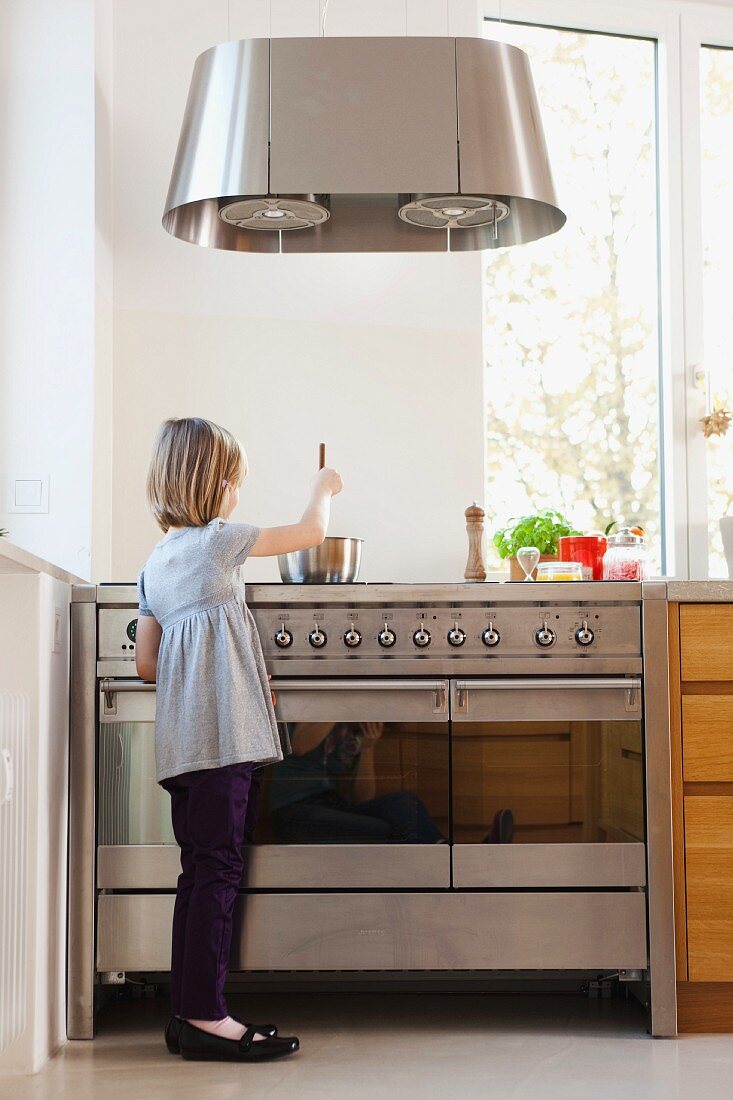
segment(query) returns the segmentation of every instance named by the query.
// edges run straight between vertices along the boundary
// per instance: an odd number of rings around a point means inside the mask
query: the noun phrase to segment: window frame
[[[706,414],[709,373],[705,365],[704,332],[702,187],[700,62],[702,46],[733,48],[733,11],[686,4],[681,12],[680,65],[682,78],[681,97],[681,123],[683,135],[683,171],[685,267],[684,271],[687,374],[689,397],[688,438],[688,468],[691,488],[689,508],[691,577],[705,579],[708,575],[708,529],[706,444],[698,421]],[[696,494],[691,490],[693,485],[704,485],[707,491]]]
[[[662,527],[667,575],[701,580],[708,577],[707,493],[699,490],[706,485],[706,449],[700,421],[706,410],[707,377],[704,366],[703,327],[700,113],[700,46],[733,46],[733,10],[719,5],[667,0],[480,0],[482,18],[650,39],[656,42],[657,70],[658,245],[660,361],[660,442]]]

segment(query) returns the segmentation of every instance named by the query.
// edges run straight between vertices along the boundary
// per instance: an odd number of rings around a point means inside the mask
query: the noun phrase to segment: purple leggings
[[[186,773],[161,781],[171,797],[173,831],[181,850],[181,873],[178,879],[172,931],[171,992],[172,1012],[185,1018],[217,1020],[229,1015],[223,991],[227,974],[231,941],[233,907],[242,877],[244,856],[243,845],[252,843],[257,819],[260,773],[252,763],[239,763],[228,766]]]

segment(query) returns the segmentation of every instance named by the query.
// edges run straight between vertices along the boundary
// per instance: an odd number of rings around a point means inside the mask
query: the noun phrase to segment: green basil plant
[[[558,537],[580,534],[559,511],[551,509],[544,509],[535,514],[511,519],[506,527],[497,531],[493,537],[493,542],[501,558],[504,559],[515,555],[518,549],[525,546],[534,546],[543,554],[555,554],[558,550]]]

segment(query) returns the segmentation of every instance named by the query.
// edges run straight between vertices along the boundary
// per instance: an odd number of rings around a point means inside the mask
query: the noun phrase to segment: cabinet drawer
[[[698,681],[733,680],[733,605],[723,604],[683,604],[680,608],[681,675],[683,681]]]
[[[685,821],[689,977],[693,981],[733,981],[733,796],[687,796],[684,801]]]
[[[733,695],[689,695],[682,698],[683,778],[689,782],[702,782],[709,781],[728,782],[733,781]]]

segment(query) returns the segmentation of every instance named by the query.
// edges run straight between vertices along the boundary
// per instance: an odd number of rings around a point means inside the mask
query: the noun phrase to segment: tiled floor
[[[101,1014],[98,1038],[93,1042],[70,1042],[42,1073],[32,1078],[0,1079],[1,1100],[211,1100],[330,1097],[407,1100],[413,1097],[455,1100],[478,1097],[559,1100],[729,1100],[733,1095],[733,1036],[698,1036],[656,1041],[646,1036],[644,1014],[635,1002],[590,1001],[578,996],[456,993],[259,994],[230,1000],[233,1011],[277,1023],[301,1036],[301,1053],[284,1061],[258,1066],[187,1063],[166,1053],[161,1036],[167,1012],[163,1001],[111,1005]]]

